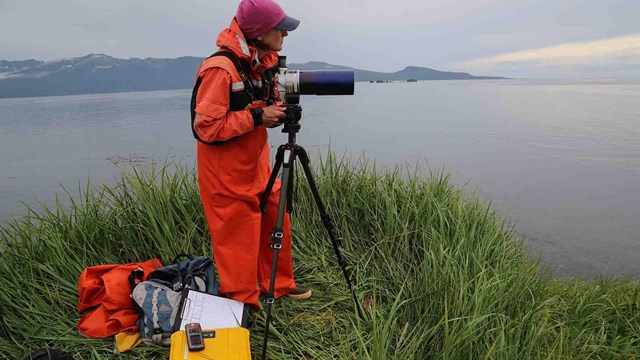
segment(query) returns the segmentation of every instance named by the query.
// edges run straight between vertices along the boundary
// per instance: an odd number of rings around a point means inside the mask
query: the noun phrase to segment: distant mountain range
[[[155,90],[186,89],[192,87],[196,69],[204,59],[196,57],[180,57],[175,59],[157,58],[144,58],[119,59],[103,54],[91,54],[86,56],[47,62],[35,60],[13,61],[0,60],[0,98],[82,94]],[[428,68],[410,66],[400,71],[390,73],[376,72],[319,62],[310,62],[302,64],[287,64],[290,70],[353,70],[357,81],[388,81],[425,80],[499,79],[504,79],[499,77],[475,76],[465,73],[440,71]]]

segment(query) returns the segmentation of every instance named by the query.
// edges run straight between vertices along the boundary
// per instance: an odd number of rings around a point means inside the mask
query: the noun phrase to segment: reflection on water
[[[640,187],[640,84],[605,82],[464,81],[434,81],[414,83],[356,84],[356,96],[302,97],[303,115],[298,141],[313,155],[328,149],[356,157],[365,154],[381,166],[418,163],[436,169],[444,168],[470,193],[478,192],[514,225],[514,229],[535,252],[543,251],[543,261],[560,274],[590,276],[600,274],[637,275],[640,270]],[[49,203],[61,184],[73,190],[91,178],[91,182],[108,181],[129,164],[175,161],[194,166],[195,145],[189,129],[188,90],[174,91],[0,100],[0,163],[3,169],[0,179],[0,218],[5,219],[25,213],[20,200],[32,205],[34,197]],[[270,134],[273,146],[285,141],[285,135],[274,129]]]

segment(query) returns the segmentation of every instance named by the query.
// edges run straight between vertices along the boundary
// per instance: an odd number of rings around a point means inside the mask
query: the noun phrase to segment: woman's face
[[[286,31],[275,29],[273,29],[263,35],[258,37],[258,40],[261,41],[264,46],[268,48],[264,50],[277,51],[282,51],[284,37],[288,36],[288,32]]]

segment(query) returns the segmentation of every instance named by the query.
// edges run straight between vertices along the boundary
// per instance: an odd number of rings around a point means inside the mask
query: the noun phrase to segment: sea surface
[[[476,194],[491,202],[491,206],[503,216],[536,256],[558,275],[589,277],[610,276],[640,277],[640,82],[588,81],[476,80],[472,81],[433,81],[413,83],[357,83],[354,96],[302,96],[303,116],[298,141],[315,158],[329,149],[354,159],[364,155],[379,167],[420,166],[423,171],[444,170],[470,194]],[[67,199],[66,191],[74,195],[88,184],[113,183],[122,171],[132,165],[164,164],[171,161],[195,166],[195,144],[189,129],[189,90],[16,99],[0,99],[0,222],[26,214],[26,207],[55,206],[56,193]],[[271,145],[275,147],[287,140],[279,128],[270,132]]]

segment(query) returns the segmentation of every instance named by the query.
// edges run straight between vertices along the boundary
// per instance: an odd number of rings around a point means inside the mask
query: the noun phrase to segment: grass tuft
[[[330,153],[315,166],[315,177],[322,199],[343,238],[340,248],[349,265],[355,290],[366,317],[360,320],[302,172],[298,177],[292,220],[297,282],[314,289],[314,297],[304,303],[282,298],[275,303],[268,352],[269,359],[631,359],[640,357],[640,286],[637,282],[612,279],[559,281],[550,276],[529,254],[490,207],[477,198],[464,196],[444,172],[434,172],[424,179],[417,170],[397,169],[382,171],[362,158],[354,162]],[[0,227],[0,278],[4,279],[0,299],[0,358],[18,359],[43,346],[69,351],[79,359],[111,359],[113,340],[92,340],[77,335],[77,278],[84,268],[94,265],[143,261],[156,256],[168,262],[178,253],[211,254],[210,240],[199,197],[195,172],[179,165],[148,171],[135,170],[124,174],[115,186],[84,187],[78,196],[71,196],[53,208],[29,209],[27,216]],[[131,359],[167,358],[168,349],[141,345],[125,356]],[[254,358],[261,352],[263,316],[251,331]]]

